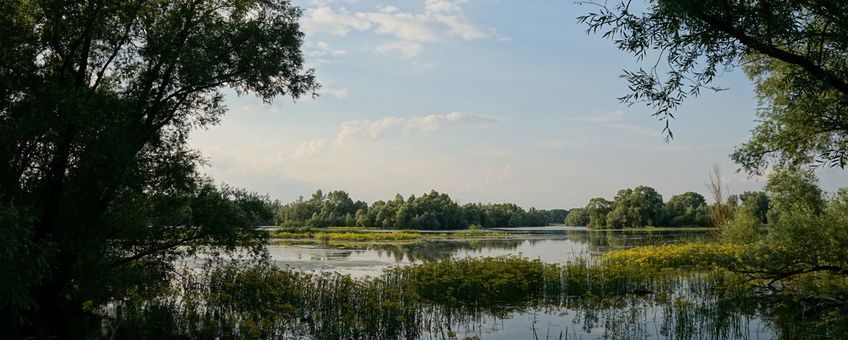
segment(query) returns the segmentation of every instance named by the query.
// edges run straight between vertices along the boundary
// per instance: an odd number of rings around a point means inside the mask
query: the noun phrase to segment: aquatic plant
[[[706,242],[708,243],[691,243],[658,245],[646,246],[628,249],[611,250],[602,256],[603,261],[612,265],[632,266],[644,268],[650,267],[665,268],[697,267],[710,268],[716,264],[729,265],[740,261],[750,248],[744,245],[729,243]]]
[[[461,239],[484,238],[505,238],[509,236],[509,233],[500,231],[466,230],[448,233],[391,232],[376,232],[359,229],[346,228],[342,229],[314,228],[308,227],[306,228],[287,228],[270,232],[271,237],[279,239],[313,239],[321,241],[355,241],[359,242],[368,241],[386,241],[409,240],[432,239]]]

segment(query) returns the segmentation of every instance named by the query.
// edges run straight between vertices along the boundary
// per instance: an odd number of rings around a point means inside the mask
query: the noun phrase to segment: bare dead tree
[[[713,168],[709,174],[709,181],[706,185],[711,195],[715,202],[710,209],[710,213],[715,226],[718,227],[722,227],[727,221],[729,216],[728,215],[727,210],[724,205],[725,197],[725,191],[722,184],[721,170],[718,164],[714,164]]]

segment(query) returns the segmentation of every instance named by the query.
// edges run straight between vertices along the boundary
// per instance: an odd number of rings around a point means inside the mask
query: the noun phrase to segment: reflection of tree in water
[[[526,240],[506,239],[498,239],[496,240],[425,240],[420,242],[409,244],[388,244],[382,243],[372,244],[368,246],[369,250],[377,251],[379,256],[392,256],[397,262],[401,261],[405,258],[411,262],[434,262],[448,258],[461,251],[483,252],[487,250],[514,250]]]
[[[519,307],[512,306],[492,309],[448,309],[431,307],[438,311],[432,314],[435,320],[421,331],[426,334],[433,334],[437,339],[449,329],[465,336],[474,335],[486,339],[486,332],[498,332],[509,326],[499,326],[511,319],[518,320],[518,313],[527,314],[526,325],[513,321],[512,326],[526,328],[530,338],[537,332],[540,339],[547,334],[552,338],[570,338],[599,337],[617,339],[665,338],[688,339],[812,338],[817,339],[845,338],[848,334],[848,319],[837,309],[822,312],[791,299],[758,299],[750,297],[738,297],[721,296],[714,291],[702,290],[686,290],[686,282],[681,280],[681,288],[686,292],[673,297],[652,295],[642,296],[620,296],[559,301],[536,302],[528,301],[527,305]]]
[[[589,251],[594,252],[604,252],[613,249],[627,248],[650,245],[656,245],[678,243],[706,237],[709,233],[705,231],[673,230],[660,230],[656,231],[648,230],[630,230],[626,229],[618,230],[588,230],[569,230],[565,232],[569,239],[582,243],[588,244]]]
[[[186,282],[198,293],[170,300],[152,301],[130,315],[149,314],[137,321],[171,320],[188,335],[198,331],[200,324],[232,333],[246,320],[264,320],[253,325],[268,338],[455,338],[450,335],[487,337],[488,332],[512,331],[511,336],[527,338],[648,338],[701,339],[750,338],[845,338],[848,333],[848,316],[844,306],[823,310],[821,305],[774,295],[763,295],[739,285],[725,285],[731,277],[712,272],[669,273],[644,281],[630,282],[627,286],[611,285],[589,290],[586,267],[571,267],[545,275],[545,284],[531,286],[511,269],[535,270],[531,262],[498,262],[475,260],[473,267],[462,266],[463,261],[452,261],[439,268],[428,265],[389,271],[378,277],[355,279],[345,275],[328,273],[313,275],[300,272],[263,269],[239,276],[236,268],[209,276],[210,280],[190,280]],[[509,272],[493,285],[479,285],[478,281],[504,271]],[[470,242],[458,242],[460,247],[479,247]],[[216,322],[207,320],[213,314]]]

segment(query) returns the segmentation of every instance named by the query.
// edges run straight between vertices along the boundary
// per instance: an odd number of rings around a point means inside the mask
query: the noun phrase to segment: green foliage
[[[603,198],[597,197],[590,199],[585,209],[586,214],[590,217],[587,226],[597,228],[602,228],[608,226],[607,217],[612,209],[613,203]]]
[[[726,267],[736,264],[746,251],[746,246],[733,243],[699,242],[690,243],[646,246],[620,250],[613,250],[603,255],[602,262],[608,265],[633,267],[645,270],[668,268],[696,267],[703,268],[710,268],[716,265],[722,265]]]
[[[277,216],[278,224],[282,226],[306,226],[315,227],[338,226],[355,226],[359,210],[367,210],[367,203],[360,201],[354,202],[345,191],[333,191],[325,195],[320,189],[308,200],[304,200],[302,197],[295,201],[280,207],[277,211]]]
[[[762,300],[755,290],[749,290],[743,276],[720,270],[693,272],[660,268],[688,266],[694,269],[737,260],[746,247],[732,244],[709,243],[640,248],[613,252],[598,261],[579,260],[559,265],[514,257],[453,259],[389,270],[378,276],[355,279],[341,274],[313,274],[267,266],[242,267],[226,266],[201,275],[184,275],[177,286],[192,292],[185,296],[147,301],[131,301],[125,305],[128,317],[119,323],[118,333],[149,337],[178,336],[209,339],[218,338],[248,339],[263,338],[417,338],[445,332],[458,322],[491,316],[503,317],[514,311],[574,311],[576,316],[585,315],[584,322],[635,329],[642,334],[644,325],[616,322],[621,315],[599,320],[605,315],[623,313],[644,321],[649,316],[639,312],[660,305],[665,316],[656,322],[687,338],[732,334],[736,318],[749,315],[765,317],[782,330],[792,330],[794,334],[824,334],[833,337],[845,332],[843,309],[835,309],[836,317],[794,300],[772,295]],[[768,305],[772,303],[794,313],[776,314]],[[811,327],[826,329],[808,333],[796,330]],[[706,333],[693,330],[700,324],[709,325]],[[820,316],[808,321],[811,314]]]
[[[728,223],[721,227],[721,239],[727,242],[742,244],[747,244],[757,242],[760,238],[760,229],[762,226],[759,218],[755,216],[748,210],[744,209],[740,209]]]
[[[753,192],[747,191],[738,196],[739,201],[735,209],[744,211],[748,214],[754,217],[762,224],[768,223],[768,219],[770,202],[767,193],[759,191]]]
[[[673,196],[667,203],[663,203],[662,196],[653,188],[646,186],[638,186],[632,189],[620,189],[612,202],[600,197],[592,198],[584,210],[573,209],[574,215],[569,214],[570,221],[566,221],[566,225],[587,225],[594,228],[638,228],[662,225],[673,227],[704,227],[709,226],[713,223],[709,216],[709,207],[702,196],[698,193],[690,192]],[[579,224],[585,216],[587,223]]]
[[[477,225],[484,228],[505,227],[540,226],[547,225],[551,219],[555,219],[564,214],[565,210],[537,210],[533,208],[526,210],[514,204],[468,204],[461,206],[445,194],[434,191],[417,197],[413,195],[406,199],[398,193],[394,200],[373,202],[369,207],[365,202],[358,201],[354,203],[345,191],[333,191],[325,197],[319,189],[310,200],[299,199],[280,208],[276,214],[281,226],[309,226],[313,227],[342,226],[375,227],[389,229],[414,229],[437,230],[466,229],[471,225]]]
[[[569,212],[569,210],[563,209],[552,209],[548,210],[540,210],[540,212],[546,216],[546,224],[559,224],[563,223]]]
[[[633,189],[624,189],[619,191],[616,195],[613,204],[613,208],[607,216],[607,226],[613,228],[638,227],[653,226],[662,221],[663,203],[662,197],[653,188],[645,186],[638,186]]]
[[[699,95],[701,90],[707,88],[717,90],[712,83],[722,72],[743,65],[750,78],[754,80],[761,103],[758,122],[751,139],[735,151],[732,158],[750,173],[762,173],[770,163],[790,166],[808,163],[821,163],[843,167],[848,162],[848,80],[848,27],[844,23],[848,18],[848,2],[835,0],[801,1],[732,0],[666,1],[647,0],[641,4],[624,1],[612,3],[595,3],[592,12],[580,17],[579,21],[587,24],[589,33],[599,33],[612,40],[617,47],[641,60],[647,56],[656,56],[656,60],[648,61],[652,68],[626,72],[623,76],[629,83],[630,92],[620,99],[628,104],[645,103],[654,110],[654,115],[664,122],[668,138],[673,137],[668,125],[680,104],[689,97]]]
[[[311,95],[318,87],[312,71],[305,68],[300,49],[303,37],[298,24],[301,11],[285,1],[248,0],[166,1],[63,1],[4,1],[0,7],[0,100],[0,234],[7,236],[0,272],[20,272],[20,278],[0,282],[0,315],[6,320],[24,321],[34,333],[18,334],[12,329],[8,336],[82,338],[74,329],[85,316],[80,310],[84,300],[99,304],[133,293],[154,292],[172,280],[172,263],[202,247],[215,252],[243,246],[252,251],[260,249],[265,235],[254,230],[255,224],[267,221],[266,199],[228,188],[215,188],[200,177],[195,168],[202,158],[187,146],[189,130],[214,125],[226,111],[222,90],[226,87],[240,94],[255,94],[267,102],[280,95]]]
[[[806,210],[813,214],[819,214],[824,207],[824,201],[821,189],[817,186],[818,179],[811,172],[795,168],[776,168],[769,178],[765,190],[770,202],[770,208],[767,219],[771,223],[775,223],[783,212],[801,209]]]
[[[564,224],[568,226],[585,226],[589,224],[590,220],[588,214],[584,208],[575,208],[570,210],[569,210],[568,214],[564,220]]]
[[[709,215],[709,208],[703,196],[694,192],[688,192],[678,195],[672,196],[664,206],[663,211],[663,215],[665,220],[664,224],[668,226],[706,226],[710,224]]]
[[[504,238],[509,236],[509,233],[498,231],[491,231],[478,228],[472,228],[473,224],[468,230],[464,230],[445,233],[440,233],[398,232],[394,231],[390,232],[380,232],[368,231],[352,227],[316,228],[312,227],[282,228],[270,233],[271,238],[286,239],[312,239],[321,241],[334,243],[334,241],[353,241],[357,242],[368,241],[378,242],[383,241],[415,240],[436,239],[468,239],[491,238]]]
[[[592,265],[585,261],[556,265],[515,257],[450,259],[442,261],[387,270],[383,275],[358,279],[338,274],[313,274],[267,266],[242,267],[226,266],[199,276],[186,274],[179,283],[180,289],[190,289],[191,295],[127,305],[129,318],[123,322],[123,326],[131,325],[135,329],[196,338],[283,338],[308,336],[318,338],[416,338],[429,329],[431,322],[469,313],[510,311],[528,303],[532,305],[543,303],[554,306],[577,301],[592,301],[597,297],[613,297],[655,289],[670,293],[674,288],[668,278],[638,268]]]

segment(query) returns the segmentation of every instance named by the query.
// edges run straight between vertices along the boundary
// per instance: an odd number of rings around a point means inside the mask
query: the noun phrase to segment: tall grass
[[[730,334],[733,322],[727,320],[740,315],[740,306],[726,301],[743,301],[751,296],[750,291],[726,287],[743,287],[738,277],[722,271],[696,272],[665,270],[656,267],[617,263],[612,259],[592,261],[581,260],[563,264],[549,264],[517,257],[451,259],[387,270],[382,276],[357,279],[334,273],[314,274],[278,268],[266,265],[247,268],[224,266],[199,275],[186,275],[175,287],[175,291],[165,297],[128,306],[132,313],[121,325],[134,325],[132,331],[152,337],[151,330],[194,338],[282,338],[305,337],[320,339],[375,339],[414,338],[429,334],[449,334],[452,324],[484,315],[504,316],[511,312],[539,308],[569,308],[582,310],[587,318],[603,310],[609,318],[620,317],[621,306],[662,306],[666,318],[681,318],[677,320],[661,320],[677,327],[668,331],[679,335]],[[718,328],[710,330],[704,323],[715,324]],[[759,311],[742,310],[750,315]],[[702,323],[693,329],[691,322]]]

